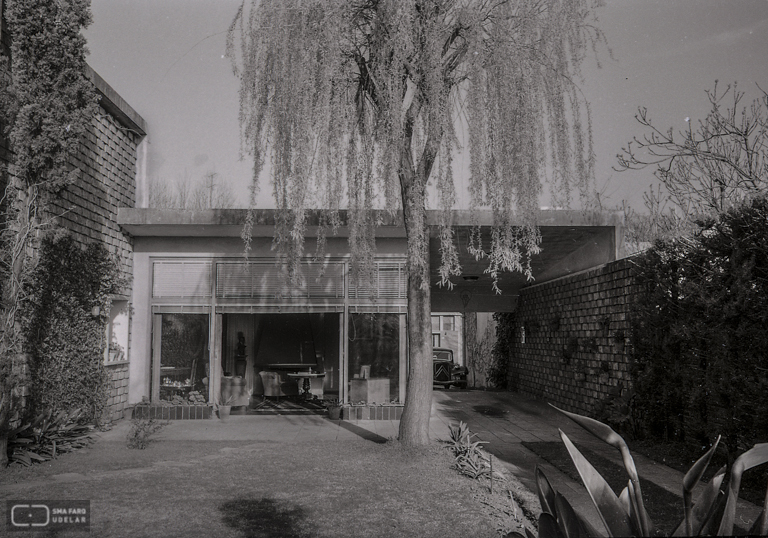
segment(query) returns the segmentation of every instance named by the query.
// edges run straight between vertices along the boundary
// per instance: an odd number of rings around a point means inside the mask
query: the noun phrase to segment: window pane
[[[208,399],[208,360],[209,320],[208,315],[192,314],[163,314],[162,319],[160,370],[160,399],[180,404],[205,403]]]
[[[444,331],[453,331],[455,330],[454,323],[454,316],[442,316],[442,320],[443,324],[442,329]]]
[[[435,333],[440,331],[440,316],[431,316],[432,332]]]
[[[399,314],[349,314],[348,378],[350,382],[350,403],[358,403],[362,401],[369,403],[386,403],[399,398]],[[369,382],[361,379],[364,365],[370,367]],[[388,396],[382,397],[380,391],[384,390],[388,383]]]

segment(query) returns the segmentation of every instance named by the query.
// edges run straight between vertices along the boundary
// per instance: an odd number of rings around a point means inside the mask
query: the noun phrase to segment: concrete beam
[[[136,133],[141,137],[146,136],[147,132],[146,122],[105,80],[88,65],[86,65],[85,72],[85,76],[93,83],[100,98],[99,104],[126,127]]]

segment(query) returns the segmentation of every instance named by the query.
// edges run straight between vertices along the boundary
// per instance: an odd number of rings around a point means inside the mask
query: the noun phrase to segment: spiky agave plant
[[[617,496],[602,477],[573,444],[565,433],[560,430],[560,435],[595,506],[605,529],[598,530],[572,508],[563,495],[555,491],[541,470],[536,468],[537,490],[542,509],[539,519],[539,538],[594,536],[652,536],[656,534],[654,526],[645,509],[638,475],[633,459],[623,438],[607,425],[590,418],[556,408],[595,436],[619,450],[629,478],[627,487]],[[731,468],[727,496],[721,489],[727,468],[722,466],[693,502],[693,487],[700,481],[720,441],[719,436],[717,441],[689,470],[683,478],[682,490],[684,517],[671,536],[733,535],[733,531],[738,493],[743,473],[749,469],[768,462],[768,443],[758,444],[737,458]],[[768,535],[768,491],[763,508],[750,531],[750,535]],[[522,537],[521,533],[513,532],[508,537]],[[533,534],[526,528],[527,538],[534,538]]]

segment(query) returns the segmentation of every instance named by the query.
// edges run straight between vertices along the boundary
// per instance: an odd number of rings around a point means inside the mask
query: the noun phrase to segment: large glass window
[[[398,400],[399,396],[400,370],[400,315],[392,313],[353,313],[349,315],[348,339],[348,363],[349,399],[350,403],[386,403]]]
[[[169,401],[179,404],[184,403],[205,403],[208,399],[209,355],[208,347],[209,339],[209,318],[207,314],[162,314],[159,391],[160,400]]]

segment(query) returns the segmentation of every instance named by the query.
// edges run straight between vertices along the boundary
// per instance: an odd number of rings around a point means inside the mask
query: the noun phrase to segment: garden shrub
[[[98,421],[106,406],[110,382],[104,366],[103,355],[106,343],[104,331],[108,317],[111,295],[119,290],[121,284],[118,264],[102,244],[92,243],[83,248],[72,236],[61,230],[47,236],[41,241],[39,260],[26,291],[29,299],[23,316],[27,350],[32,357],[29,366],[31,380],[29,406],[32,413],[83,410],[82,419],[89,421]]]
[[[51,411],[43,412],[30,421],[9,432],[8,441],[8,454],[10,462],[29,466],[33,464],[48,461],[55,458],[60,454],[71,452],[89,445],[94,441],[92,434],[92,426],[82,424],[81,412],[78,408],[70,412],[61,411],[55,414]]]
[[[141,450],[146,449],[152,440],[151,436],[158,432],[164,427],[169,424],[169,421],[159,421],[155,419],[133,419],[131,422],[131,428],[126,436],[127,446],[130,449],[137,449]]]
[[[640,288],[632,321],[634,357],[632,374],[636,417],[652,437],[710,445],[720,433],[730,455],[746,450],[756,442],[768,439],[768,341],[768,200],[760,197],[739,208],[728,211],[717,218],[698,221],[698,230],[692,237],[657,242],[652,249],[636,258]]]

